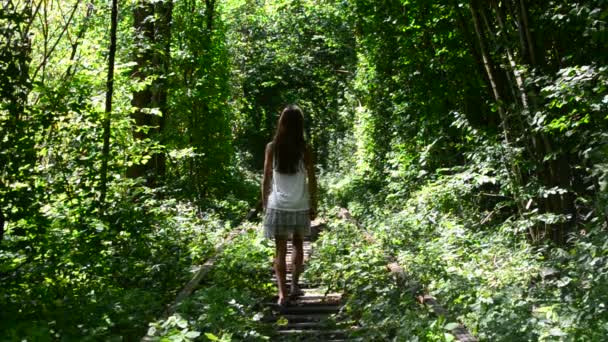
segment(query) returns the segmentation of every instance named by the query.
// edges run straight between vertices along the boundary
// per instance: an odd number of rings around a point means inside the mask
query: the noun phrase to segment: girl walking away
[[[298,285],[299,276],[302,271],[304,253],[303,248],[303,237],[310,234],[310,221],[316,217],[317,206],[316,181],[311,152],[304,139],[304,120],[302,110],[297,105],[289,105],[281,113],[274,138],[266,147],[262,190],[263,206],[265,210],[264,225],[264,231],[265,237],[275,240],[276,247],[275,252],[274,267],[278,284],[278,304],[282,306],[286,304],[289,298],[294,298],[303,294]],[[289,293],[287,293],[286,278],[286,263],[287,241],[291,237],[293,250],[291,269],[292,273],[292,280]]]

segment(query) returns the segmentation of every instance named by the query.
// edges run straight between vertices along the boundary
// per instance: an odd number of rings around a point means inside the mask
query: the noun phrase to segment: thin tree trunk
[[[69,28],[71,24],[76,11],[81,1],[77,1],[71,11],[70,15],[63,28],[59,36],[49,49],[48,45],[50,37],[49,38],[48,33],[47,10],[46,5],[44,11],[44,19],[45,23],[43,25],[44,47],[43,59],[40,65],[35,69],[32,79],[35,79],[39,71],[42,69],[41,83],[44,83],[46,66],[51,55],[54,51],[58,44],[66,33]]]
[[[511,128],[507,119],[507,115],[504,109],[504,101],[497,84],[494,66],[487,48],[486,39],[484,35],[479,16],[477,0],[470,0],[470,9],[477,38],[486,73],[492,87],[492,91],[496,102],[498,112],[501,119],[501,125],[503,129],[503,138],[508,149],[511,145]],[[519,191],[522,181],[522,177],[521,172],[512,159],[510,152],[505,151],[505,158],[504,163],[510,177],[510,181],[512,186],[515,199],[520,213],[524,211],[524,206],[520,199]]]
[[[503,100],[498,87],[495,74],[495,68],[487,49],[485,35],[484,37],[479,17],[477,2],[476,0],[471,0],[470,5],[470,9],[473,20],[473,22],[476,33],[484,68],[488,77],[495,100],[498,104],[498,111],[501,118],[504,130],[508,132],[508,124],[506,121],[506,115],[503,106]],[[508,141],[508,133],[504,135]]]
[[[75,61],[78,48],[79,44],[84,36],[85,33],[88,26],[89,21],[92,15],[94,8],[93,4],[87,4],[87,11],[85,19],[85,22],[80,29],[76,36],[75,40],[72,44],[72,49],[69,60],[70,64],[67,69],[63,78],[68,80],[72,75],[72,71],[74,74],[76,73],[75,68],[73,70],[73,62]]]
[[[521,52],[523,59],[528,61],[529,65],[529,54],[528,47],[524,30],[524,25],[522,20],[521,15],[516,4],[517,9],[514,9],[513,6],[512,1],[506,1],[506,4],[512,17],[515,19],[520,44]]]
[[[172,0],[161,1],[154,4],[145,0],[141,0],[134,10],[134,26],[136,30],[137,51],[135,59],[137,64],[135,68],[133,76],[142,81],[151,75],[158,75],[151,86],[146,86],[144,90],[133,93],[132,105],[138,109],[132,114],[136,126],[147,126],[150,130],[146,133],[137,129],[133,132],[135,139],[141,140],[151,138],[163,144],[163,132],[168,115],[167,97],[168,79],[170,64],[171,25],[173,5]],[[128,168],[127,177],[145,177],[147,186],[156,186],[165,174],[166,166],[166,156],[162,151],[152,154],[150,162],[146,164],[136,164]],[[160,117],[149,114],[145,109],[158,108],[161,113]],[[154,20],[149,19],[157,14]]]
[[[532,117],[539,107],[535,95],[538,90],[526,85],[525,75],[518,69],[518,62],[508,39],[504,39],[500,44],[504,49],[509,68],[508,72],[513,75],[521,109],[520,117],[523,124],[520,133],[528,141],[526,145],[531,160],[536,166],[534,172],[543,188],[551,188],[556,187],[567,190],[570,186],[571,170],[568,161],[568,152],[560,153],[556,159],[545,160],[547,155],[552,155],[554,151],[553,143],[549,137],[542,132],[537,132],[525,122],[532,122]],[[511,3],[507,2],[511,12],[517,19],[517,34],[520,50],[517,56],[521,56],[519,63],[527,64],[534,69],[541,69],[536,58],[536,47],[533,41],[527,13],[527,9],[523,0],[515,0],[515,10]],[[574,196],[569,192],[565,194],[551,194],[544,198],[538,198],[540,213],[549,213],[571,215],[570,226],[574,221],[575,211],[574,202]],[[565,244],[565,234],[568,230],[568,223],[557,223],[559,224],[542,225],[536,226],[536,231],[533,235],[537,237],[544,230],[546,238],[549,238],[558,244]],[[506,16],[503,10],[496,0],[492,0],[491,4],[496,12],[497,24],[504,38],[508,38],[512,28],[507,26]]]
[[[36,80],[35,79],[41,67],[42,69],[41,83],[44,84],[46,67],[48,52],[49,35],[48,20],[48,13],[47,0],[42,0],[44,4],[43,15],[43,20],[41,26],[42,26],[43,42],[44,40],[43,49],[43,58],[41,63],[32,76],[32,80]]]
[[[5,218],[2,209],[2,207],[0,207],[0,245],[1,245],[3,240],[4,234],[4,228]]]
[[[111,20],[110,41],[108,66],[106,99],[105,108],[105,115],[103,123],[103,142],[102,155],[101,178],[100,196],[99,200],[100,204],[100,212],[102,216],[104,214],[106,193],[107,193],[107,181],[109,154],[109,148],[111,128],[112,99],[113,95],[114,70],[116,47],[117,18],[118,14],[117,0],[112,0]]]
[[[521,107],[528,113],[530,113],[530,109],[529,102],[527,96],[524,82],[523,77],[517,68],[517,66],[507,39],[503,39],[503,44],[505,47],[505,51],[507,56],[508,64],[510,67],[510,73],[512,73],[515,80],[516,88],[513,84],[511,87],[513,90],[513,95],[515,99],[519,98],[521,102]],[[494,6],[496,12],[496,16],[499,27],[502,32],[503,36],[507,37],[509,31],[506,26],[502,11],[501,10],[495,0],[491,1]],[[509,75],[509,80],[511,79]]]
[[[523,25],[523,30],[526,36],[526,41],[528,45],[528,52],[531,65],[537,65],[537,61],[535,51],[534,45],[531,33],[529,27],[530,27],[528,18],[527,9],[525,2],[525,0],[520,0],[519,3],[520,4],[521,22]]]
[[[491,90],[491,83],[487,75],[483,66],[484,65],[483,60],[479,51],[478,50],[473,38],[472,38],[463,15],[456,1],[454,8],[456,15],[457,23],[460,29],[462,35],[466,43],[469,47],[469,50],[473,56],[479,68],[479,71],[487,85]]]
[[[465,18],[460,7],[459,6],[457,1],[454,1],[453,6],[456,13],[456,21],[469,50],[473,56],[478,73],[481,77],[486,85],[487,89],[491,89],[491,83],[485,70],[483,60],[472,33],[471,32],[469,23]],[[485,118],[487,126],[492,127],[498,127],[498,121],[495,115],[490,114]],[[470,100],[466,100],[465,106],[469,108],[478,108],[479,104],[469,104]],[[466,80],[472,84],[476,82],[474,78],[469,78]],[[464,113],[473,112],[467,109]],[[478,98],[478,96],[469,96],[472,98]],[[477,88],[473,85],[471,85],[473,89]]]
[[[215,0],[205,0],[206,6],[206,25],[208,32],[210,38],[211,34],[211,33],[213,29],[214,13],[215,9]]]
[[[571,190],[572,169],[570,161],[572,152],[566,150],[558,154],[555,158],[545,161],[546,155],[553,155],[555,142],[543,132],[530,134],[537,151],[536,162],[539,168],[538,176],[542,184],[549,188],[557,187],[568,191],[563,194],[552,194],[542,200],[545,211],[570,216],[566,222],[553,224],[549,227],[551,240],[559,245],[565,245],[567,234],[576,223],[576,214],[575,197]],[[538,58],[537,51],[542,55],[542,50],[538,49],[532,35],[527,6],[525,0],[519,0],[518,13],[519,22],[525,39],[520,38],[520,43],[525,41],[526,45],[521,47],[523,52],[528,51],[527,60],[533,69],[540,70],[545,68],[544,61]],[[531,117],[539,106],[537,98],[538,89],[532,87],[526,91],[530,94],[529,98],[530,108],[527,114]]]
[[[505,105],[516,102],[518,98],[516,87],[510,73],[502,68],[495,65],[494,67],[494,71],[498,88],[502,96],[502,99]],[[491,12],[491,6],[487,9],[478,9],[479,15],[485,27],[485,30],[488,34],[486,38],[488,41],[488,45],[498,46],[502,45],[499,42],[499,32],[494,32],[493,27],[493,23],[488,18],[487,11]],[[512,131],[515,132],[516,127],[512,125]],[[507,33],[503,32],[500,35],[504,35]],[[512,124],[516,124],[516,122],[512,122]]]

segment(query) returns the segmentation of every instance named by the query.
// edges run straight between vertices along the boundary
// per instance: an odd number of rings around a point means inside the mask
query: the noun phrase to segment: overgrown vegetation
[[[296,102],[305,110],[308,140],[317,160],[329,229],[317,244],[319,252],[307,276],[348,293],[345,315],[359,328],[353,336],[376,339],[450,340],[446,324],[419,307],[403,287],[419,283],[482,340],[603,340],[608,334],[607,283],[608,86],[606,4],[603,0],[575,1],[393,1],[227,0],[94,1],[5,0],[0,10],[0,330],[4,340],[130,340],[140,338],[152,327],[159,337],[205,340],[262,339],[270,334],[256,320],[261,311],[255,303],[273,291],[266,282],[269,248],[251,233],[239,238],[222,255],[216,270],[174,316],[164,320],[161,313],[191,275],[191,269],[207,259],[226,232],[238,226],[248,209],[256,205],[264,145],[271,137],[278,114],[287,103]],[[353,226],[333,220],[336,207],[347,207],[378,242],[369,245]],[[397,286],[384,270],[385,256],[392,256],[408,271],[408,284]],[[111,20],[113,4],[118,6],[116,21]]]
[[[421,284],[424,291],[437,297],[443,305],[482,340],[546,340],[565,339],[599,341],[608,333],[605,328],[606,313],[604,309],[606,258],[605,247],[607,242],[601,226],[592,226],[566,248],[533,244],[521,232],[535,223],[528,218],[500,218],[499,213],[482,210],[489,200],[482,195],[484,186],[495,180],[484,175],[468,170],[440,177],[403,200],[391,193],[385,194],[391,198],[392,208],[357,201],[349,203],[353,209],[366,210],[360,216],[362,223],[380,242],[376,248],[395,258],[406,270],[411,282]],[[366,252],[349,249],[336,253],[350,265],[356,265],[344,278],[347,288],[356,287],[358,274],[365,266],[374,265],[377,272],[382,272],[382,261],[374,263]],[[354,302],[363,301],[359,306],[377,313],[377,325],[385,321],[384,311],[393,309],[393,303],[377,304],[377,295],[360,296],[355,294]],[[353,246],[362,237],[354,238],[340,231],[333,234],[335,239],[347,238],[343,246]],[[398,287],[395,293],[408,293],[408,286]],[[353,259],[353,253],[364,259],[358,265]],[[335,266],[329,259],[325,272]],[[439,321],[425,329],[448,323]],[[379,289],[391,289],[389,285]]]
[[[162,321],[150,324],[149,336],[158,336],[169,341],[191,341],[200,336],[213,341],[250,340],[260,341],[269,340],[271,326],[261,321],[269,310],[262,305],[276,293],[276,288],[269,278],[272,254],[273,250],[256,229],[250,225],[230,245],[215,264],[210,275],[205,280],[191,298],[180,304],[177,314],[173,315]]]

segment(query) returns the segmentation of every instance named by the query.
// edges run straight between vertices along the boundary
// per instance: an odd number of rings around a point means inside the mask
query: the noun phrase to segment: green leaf
[[[550,330],[549,333],[552,336],[566,336],[567,334],[560,329],[556,327]]]
[[[449,322],[451,323],[447,323],[444,327],[444,329],[450,331],[455,329],[459,327],[460,325],[459,323],[455,322]]]
[[[185,336],[190,339],[194,339],[200,336],[201,333],[197,331],[189,331]]]
[[[280,326],[284,326],[288,324],[288,320],[284,317],[280,317],[276,322],[277,325]]]
[[[183,329],[187,327],[188,325],[188,324],[187,320],[180,318],[178,318],[176,322],[176,324],[178,327]]]
[[[217,336],[211,333],[205,333],[205,335],[209,340],[213,341],[217,341],[220,339]]]

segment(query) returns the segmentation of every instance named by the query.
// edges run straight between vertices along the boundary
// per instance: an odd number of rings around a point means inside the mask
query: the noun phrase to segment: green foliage
[[[251,228],[230,243],[215,264],[211,272],[204,280],[200,288],[177,309],[178,313],[164,320],[152,323],[147,335],[158,337],[160,341],[170,340],[187,341],[193,340],[203,334],[207,340],[216,341],[247,340],[268,340],[268,327],[261,324],[260,320],[265,314],[259,304],[276,292],[276,288],[269,280],[272,250],[256,230]]]
[[[354,61],[353,40],[350,24],[344,17],[344,4],[331,2],[288,1],[236,1],[226,8],[226,23],[230,28],[228,40],[235,71],[236,101],[240,114],[235,118],[234,127],[236,143],[248,166],[255,169],[262,169],[264,146],[272,137],[280,111],[289,103],[298,103],[303,109],[305,115],[308,140],[316,152],[320,163],[325,165],[331,144],[339,139],[350,124],[340,110],[343,95],[351,75]]]
[[[118,197],[121,191],[113,190],[115,206],[108,209],[112,224],[84,216],[78,203],[57,202],[46,208],[45,214],[52,223],[48,229],[48,238],[28,247],[45,252],[40,256],[28,261],[28,248],[11,253],[3,252],[2,272],[12,276],[4,280],[3,317],[5,336],[30,336],[28,330],[31,325],[37,326],[50,337],[55,336],[70,340],[109,338],[120,336],[135,338],[143,334],[142,322],[150,321],[174,297],[174,293],[187,281],[191,265],[201,262],[207,258],[216,238],[212,233],[223,231],[224,225],[212,217],[203,220],[197,218],[196,209],[183,203],[156,200],[149,194],[123,194],[123,198]],[[134,199],[141,202],[137,205],[131,204]],[[10,230],[19,228],[11,225]]]
[[[208,196],[222,195],[235,189],[234,194],[240,198],[248,198],[247,187],[239,185],[242,179],[235,170],[230,121],[233,115],[233,108],[227,104],[231,97],[230,74],[230,64],[226,43],[226,29],[218,9],[206,7],[204,1],[175,2],[173,9],[172,40],[171,51],[172,55],[170,77],[169,114],[165,137],[170,156],[169,161],[171,175],[175,182],[172,187],[181,189],[181,193],[194,194],[197,200],[203,200]]]
[[[345,298],[345,306],[339,317],[345,326],[354,327],[351,338],[362,338],[366,340],[408,340],[431,341],[453,341],[453,337],[444,327],[446,321],[433,318],[430,312],[421,308],[412,295],[413,283],[396,281],[386,269],[386,256],[380,245],[370,244],[364,237],[361,230],[353,225],[338,221],[328,222],[328,228],[314,245],[315,253],[304,275],[310,282],[319,283],[330,291],[344,292]]]
[[[382,250],[397,257],[413,279],[435,295],[483,340],[598,340],[605,330],[605,312],[595,298],[607,288],[598,284],[592,291],[590,283],[603,278],[586,272],[602,261],[596,250],[605,244],[605,230],[604,161],[606,154],[605,57],[596,50],[605,42],[605,25],[601,25],[601,2],[569,4],[562,2],[529,4],[523,20],[515,2],[497,2],[484,10],[480,37],[468,18],[469,4],[432,4],[420,1],[389,2],[381,6],[365,1],[355,1],[349,8],[357,35],[357,70],[351,86],[353,131],[335,158],[345,162],[323,180],[327,204],[347,206],[380,241]],[[484,71],[479,43],[487,44],[494,74]],[[569,239],[563,251],[545,239],[565,244],[560,232]],[[383,310],[383,305],[366,308],[365,314]],[[585,284],[568,285],[575,279],[586,279]],[[491,97],[493,90],[503,95],[501,101]],[[338,261],[328,258],[325,270]],[[487,78],[492,77],[497,89],[491,88]],[[522,25],[534,25],[530,33]],[[535,53],[535,63],[526,55]],[[519,28],[511,25],[519,20]]]
[[[603,284],[606,253],[602,252],[607,240],[599,221],[590,225],[586,234],[578,237],[568,251],[560,249],[540,248],[514,233],[526,228],[528,218],[515,219],[500,212],[508,208],[509,199],[505,197],[495,203],[492,211],[487,210],[490,198],[485,198],[488,187],[507,182],[506,177],[496,177],[492,169],[478,170],[471,169],[442,176],[419,189],[409,197],[391,196],[392,204],[383,203],[375,204],[374,199],[352,204],[353,208],[365,207],[360,219],[380,243],[378,269],[382,269],[384,253],[395,256],[406,271],[411,282],[421,284],[425,290],[439,298],[444,306],[483,340],[551,340],[561,336],[575,340],[598,340],[605,332],[606,313],[600,299],[607,287]],[[343,283],[321,278],[327,283],[351,287],[371,277],[369,291],[391,288],[375,278],[359,273],[367,267],[358,263],[359,258],[373,264],[374,257],[361,246],[362,236],[350,237],[354,228],[347,229],[338,226],[333,228],[330,236],[319,241],[320,254],[339,255],[333,259],[326,257],[321,264],[326,274],[342,274],[328,272],[329,268],[344,264],[349,266],[345,277],[355,273]],[[360,317],[378,314],[374,326],[383,327],[380,319],[385,317],[393,304],[376,302],[380,295],[369,295],[349,290],[349,302],[363,301]],[[328,250],[329,243],[341,245],[342,249]],[[433,318],[417,318],[429,325]],[[424,336],[419,329],[416,336]],[[353,198],[361,199],[356,193]]]
[[[133,340],[146,333],[144,323],[159,319],[162,310],[190,275],[191,267],[205,261],[223,234],[235,225],[257,196],[264,146],[274,130],[278,113],[287,103],[296,102],[304,108],[308,138],[322,171],[321,192],[326,207],[347,206],[379,241],[370,245],[353,225],[331,221],[306,276],[347,294],[346,321],[359,327],[353,335],[369,339],[451,341],[450,329],[460,320],[482,340],[601,340],[606,334],[607,261],[608,139],[605,1],[513,1],[431,3],[427,1],[336,1],[332,0],[126,1],[120,6],[106,203],[100,203],[102,124],[106,87],[109,15],[107,2],[7,1],[0,11],[0,219],[1,340]],[[151,326],[159,340],[197,340],[264,339],[268,332],[258,321],[264,313],[256,304],[276,291],[267,281],[270,248],[249,232],[225,250],[209,278],[180,308],[179,313]],[[404,288],[416,289],[415,283],[435,295],[455,316],[439,320],[418,306]],[[404,284],[397,284],[384,270],[387,254],[398,259],[410,277]],[[125,177],[137,164],[156,171],[156,182]],[[135,109],[135,96],[147,90],[150,101]],[[139,8],[153,9],[145,18],[137,18]],[[141,114],[146,123],[134,122],[135,113]],[[149,63],[138,65],[145,54]]]
[[[577,166],[577,171],[584,172],[588,189],[576,188],[578,196],[587,198],[592,194],[596,196],[598,204],[606,203],[605,195],[608,183],[605,162],[607,141],[604,133],[608,127],[608,119],[605,115],[608,104],[607,92],[608,70],[605,66],[584,65],[560,69],[553,78],[537,80],[543,86],[542,91],[547,100],[545,111],[538,112],[534,120],[537,129],[545,131],[561,140],[563,145],[562,149],[568,148],[576,152],[577,158],[583,162]]]
[[[35,166],[36,154],[35,146],[37,133],[41,126],[41,121],[37,110],[30,109],[28,105],[28,97],[32,88],[32,81],[29,74],[32,57],[32,49],[29,43],[29,26],[32,19],[32,5],[25,2],[11,2],[2,5],[0,12],[0,130],[2,136],[0,143],[0,239],[4,230],[4,220],[19,220],[33,217],[35,221],[39,219],[36,214],[38,208],[37,199],[42,191],[41,186],[32,179],[38,173]],[[37,224],[32,224],[34,230]]]

